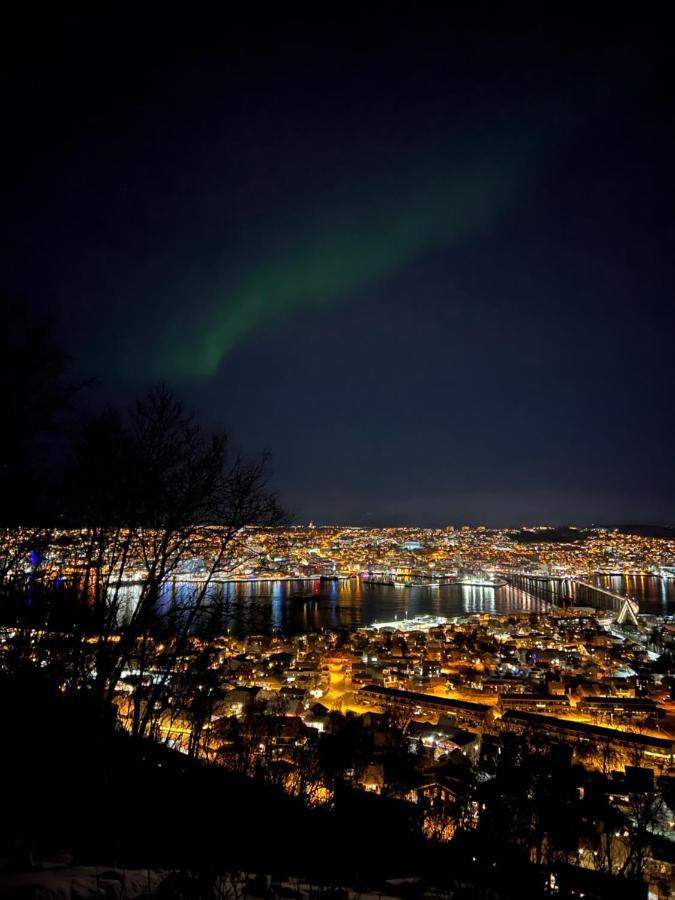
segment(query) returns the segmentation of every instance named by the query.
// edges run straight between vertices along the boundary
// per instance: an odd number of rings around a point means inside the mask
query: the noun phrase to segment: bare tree
[[[225,435],[206,432],[167,387],[159,386],[137,402],[127,420],[112,412],[88,422],[80,436],[67,482],[71,521],[80,523],[79,596],[96,647],[89,674],[101,702],[112,701],[124,675],[134,675],[127,726],[138,737],[156,731],[167,709],[178,664],[191,668],[191,636],[201,617],[208,612],[215,579],[233,568],[242,550],[242,536],[247,525],[270,525],[282,520],[277,500],[267,487],[268,455],[247,459],[232,450]],[[174,604],[169,598],[172,583],[180,585],[180,596]],[[193,671],[196,684],[201,673]]]
[[[659,791],[653,786],[647,787],[637,787],[630,789],[628,795],[626,827],[628,832],[628,852],[621,870],[621,874],[638,879],[642,878],[649,853],[650,836],[655,830],[662,826],[665,812],[665,805]]]

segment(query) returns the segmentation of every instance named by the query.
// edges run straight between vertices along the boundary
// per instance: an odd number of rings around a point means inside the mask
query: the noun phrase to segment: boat
[[[668,581],[675,579],[675,566],[661,566],[659,570],[656,574],[663,580]]]
[[[419,587],[436,588],[440,587],[440,582],[420,579],[416,579],[414,580],[410,580],[402,584],[401,586],[408,587]]]
[[[485,580],[458,580],[454,583],[461,585],[463,587],[468,587],[491,588],[493,589],[504,586],[508,583],[505,579]]]
[[[374,585],[385,586],[395,586],[396,582],[392,579],[382,576],[362,576],[361,580],[365,584],[370,586]]]
[[[504,586],[508,583],[505,579],[492,575],[487,575],[481,572],[466,572],[459,575],[454,583],[466,587],[492,588],[496,588]]]
[[[420,630],[426,630],[445,625],[450,621],[447,617],[428,615],[420,615],[413,618],[396,619],[394,622],[373,622],[368,628],[374,630],[387,629],[403,631]]]

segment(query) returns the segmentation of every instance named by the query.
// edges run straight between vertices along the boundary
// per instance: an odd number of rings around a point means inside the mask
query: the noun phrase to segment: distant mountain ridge
[[[627,534],[648,537],[675,539],[675,526],[639,524],[627,524],[612,526],[622,533]]]
[[[595,525],[591,527],[555,526],[537,529],[524,528],[511,531],[509,536],[522,543],[539,543],[543,542],[560,543],[570,543],[584,540],[595,530],[602,528],[611,531],[616,530],[623,534],[655,538],[675,539],[675,526],[631,524],[613,524],[611,525]]]

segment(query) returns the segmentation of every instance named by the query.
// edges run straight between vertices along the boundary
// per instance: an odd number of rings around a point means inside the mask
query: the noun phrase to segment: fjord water
[[[208,613],[200,617],[202,625],[237,635],[278,631],[291,634],[328,628],[348,628],[426,614],[451,617],[477,613],[508,613],[541,611],[547,607],[552,593],[544,586],[533,584],[528,592],[509,584],[495,589],[451,584],[433,588],[421,586],[400,587],[367,584],[357,577],[345,581],[295,580],[214,583],[209,590]],[[596,584],[616,593],[638,599],[641,613],[660,615],[675,614],[675,581],[668,582],[652,576],[625,577],[603,576],[594,579]],[[189,603],[197,586],[187,582],[169,582],[165,587],[160,605],[170,621],[173,615],[180,620],[182,607]],[[133,588],[129,588],[129,605],[134,603]],[[573,596],[575,590],[572,586],[565,591]]]

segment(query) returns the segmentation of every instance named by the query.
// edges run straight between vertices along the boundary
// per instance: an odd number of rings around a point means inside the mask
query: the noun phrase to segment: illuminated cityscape
[[[101,554],[92,568],[91,532],[54,529],[39,556],[20,552],[30,534],[15,531],[6,546],[5,571],[10,557],[32,585],[57,583],[63,596],[82,584],[93,599],[101,578],[114,618],[90,632],[76,650],[70,633],[34,631],[29,639],[29,657],[68,687],[70,676],[62,661],[75,653],[83,680],[97,680],[102,651],[134,638],[108,686],[119,726],[197,760],[273,784],[312,808],[329,807],[344,787],[410,805],[425,839],[452,843],[458,830],[481,836],[495,812],[490,792],[514,739],[534,759],[557,748],[572,769],[579,817],[598,816],[591,835],[582,829],[565,856],[581,871],[619,873],[639,863],[642,878],[661,885],[671,881],[670,857],[654,842],[641,851],[632,812],[646,777],[651,797],[660,797],[650,821],[666,847],[675,829],[675,812],[668,786],[675,766],[675,684],[667,661],[675,651],[675,583],[672,572],[675,538],[646,536],[610,528],[434,529],[319,527],[242,528],[232,539],[224,561],[221,528],[196,529],[182,558],[176,556],[165,573],[153,633],[132,629],[150,572],[141,552],[150,538],[140,533],[124,566],[107,565]],[[289,607],[302,621],[270,620],[263,632],[230,628],[231,604]],[[343,604],[362,606],[359,623],[328,627],[319,610]],[[8,626],[3,633],[0,660],[10,660],[27,636]],[[637,598],[647,581],[667,598],[660,608],[646,613]],[[341,764],[325,761],[326,748],[346,740],[351,749]],[[364,621],[375,610],[404,609],[391,620]],[[223,594],[223,583],[259,591],[233,598]],[[612,808],[611,834],[598,810]],[[509,603],[500,609],[500,593],[516,591]],[[620,592],[603,587],[608,578],[620,581]],[[409,616],[408,607],[435,610]]]
[[[238,4],[17,6],[3,23],[0,262],[0,900],[675,900],[675,114],[675,57],[667,6],[478,3]]]
[[[496,573],[579,579],[592,576],[655,577],[664,582],[675,580],[675,536],[656,537],[617,528],[593,527],[556,529],[546,526],[500,529],[464,526],[435,529],[317,526],[313,524],[288,528],[242,528],[224,559],[213,567],[223,537],[217,527],[203,529],[192,535],[190,553],[175,561],[174,576],[192,580],[200,576],[236,580],[323,579],[344,579],[357,576],[387,576],[414,581],[415,577],[447,583],[475,581],[481,575],[494,577]],[[88,532],[56,529],[50,535],[38,567],[46,574],[64,577],[77,574],[87,562]],[[128,580],[145,575],[139,551],[126,562]],[[27,536],[18,531],[8,539],[17,555]],[[16,555],[22,567],[31,561]]]

